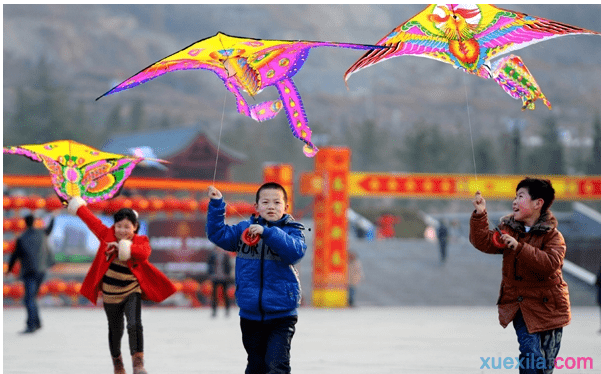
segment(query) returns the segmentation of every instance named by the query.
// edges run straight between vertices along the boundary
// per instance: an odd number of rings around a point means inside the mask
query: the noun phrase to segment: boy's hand
[[[262,235],[264,230],[264,227],[258,224],[253,224],[249,226],[249,233],[252,235],[250,236]]]
[[[208,187],[208,196],[212,199],[220,199],[222,198],[222,194],[221,193],[218,189],[211,185],[211,186]]]
[[[477,191],[474,199],[472,202],[474,206],[477,213],[481,214],[486,211],[486,203],[480,192],[481,191]]]
[[[503,234],[502,236],[501,234],[501,240],[506,244],[509,249],[514,249],[517,247],[518,243],[516,239],[511,236],[507,234]]]

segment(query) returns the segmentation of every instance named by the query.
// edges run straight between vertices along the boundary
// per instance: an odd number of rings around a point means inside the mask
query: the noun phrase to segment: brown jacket
[[[485,253],[503,255],[502,278],[500,294],[497,302],[501,326],[505,327],[511,322],[519,309],[521,309],[528,331],[532,333],[554,329],[568,325],[571,318],[568,287],[562,277],[562,268],[566,250],[564,238],[557,228],[557,220],[550,211],[543,215],[527,234],[523,224],[514,220],[513,215],[502,217],[499,228],[506,231],[518,241],[517,249],[499,249],[492,244],[493,231],[489,230],[487,213],[477,214],[474,210],[470,223],[470,242],[479,250]]]

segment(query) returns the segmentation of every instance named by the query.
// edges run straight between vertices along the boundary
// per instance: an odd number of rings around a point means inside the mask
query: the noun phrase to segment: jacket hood
[[[253,214],[250,219],[251,224],[258,224],[269,227],[276,226],[280,227],[285,226],[291,226],[303,230],[305,229],[304,225],[299,222],[296,222],[293,217],[289,214],[284,214],[279,220],[272,222],[266,220],[260,216]]]
[[[547,212],[540,216],[536,223],[531,227],[530,232],[540,232],[542,233],[547,232],[556,228],[558,223],[557,219],[554,216],[551,211],[547,211]],[[500,223],[505,225],[509,227],[518,232],[525,232],[525,228],[523,223],[515,220],[513,213],[500,218]]]

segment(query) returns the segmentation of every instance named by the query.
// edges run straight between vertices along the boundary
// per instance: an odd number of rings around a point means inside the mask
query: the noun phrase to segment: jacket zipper
[[[265,321],[264,320],[264,316],[265,314],[262,305],[262,297],[264,286],[264,251],[265,247],[264,243],[261,242],[261,258],[260,263],[261,261],[260,276],[260,283],[259,298],[258,302],[259,310],[261,314],[261,322]]]

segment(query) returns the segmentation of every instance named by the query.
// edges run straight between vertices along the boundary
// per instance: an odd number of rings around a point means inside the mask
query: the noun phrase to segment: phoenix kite
[[[535,101],[540,98],[550,110],[552,106],[519,56],[510,55],[496,61],[490,62],[494,58],[536,43],[567,35],[588,34],[601,35],[597,32],[546,19],[485,4],[431,4],[419,13],[394,29],[376,44],[388,48],[368,51],[345,72],[345,83],[353,73],[390,58],[407,55],[425,57],[451,64],[456,68],[486,79],[492,78],[513,98],[522,100],[522,110],[535,108]]]

